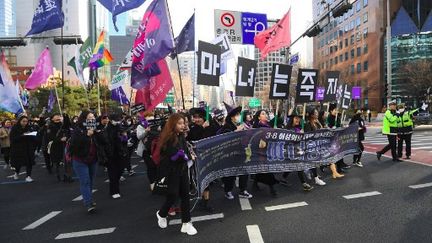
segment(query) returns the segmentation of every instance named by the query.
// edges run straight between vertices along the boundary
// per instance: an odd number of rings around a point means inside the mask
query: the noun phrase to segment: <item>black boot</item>
[[[209,204],[208,202],[209,200],[202,199],[200,202],[200,210],[205,212],[212,213],[214,212],[214,208],[212,208],[212,207],[207,204]]]
[[[273,185],[271,185],[269,186],[270,190],[270,194],[274,197],[278,196],[277,195],[277,194],[276,190],[275,190]]]
[[[260,191],[260,189],[258,185],[258,181],[255,179],[253,183],[253,190],[256,191]]]

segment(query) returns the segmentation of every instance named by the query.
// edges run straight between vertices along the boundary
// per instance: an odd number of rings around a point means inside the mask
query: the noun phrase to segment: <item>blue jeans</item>
[[[73,161],[72,164],[76,175],[78,176],[80,184],[80,191],[83,198],[83,202],[86,207],[91,206],[92,202],[93,202],[92,197],[93,179],[94,179],[96,172],[96,163],[94,163],[88,164],[76,161]]]

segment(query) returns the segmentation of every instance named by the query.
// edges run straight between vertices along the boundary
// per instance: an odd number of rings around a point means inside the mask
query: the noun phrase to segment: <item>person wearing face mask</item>
[[[68,134],[63,125],[63,117],[59,114],[53,114],[50,119],[50,124],[47,129],[48,147],[48,151],[50,158],[51,165],[54,167],[55,165],[55,170],[58,181],[61,181],[60,170],[61,163],[63,162],[64,154],[65,142],[66,144]],[[65,182],[66,180],[66,176],[64,176]]]
[[[274,187],[274,185],[278,183],[278,182],[275,178],[274,174],[270,173],[266,173],[264,174],[256,174],[255,177],[253,187],[254,185],[255,190],[259,190],[258,182],[260,182],[269,186],[270,192],[272,196],[277,196],[277,193]],[[270,128],[268,113],[264,110],[258,110],[255,114],[253,128]]]
[[[129,138],[127,143],[128,153],[127,157],[125,158],[126,168],[127,172],[129,176],[133,176],[135,173],[131,166],[131,157],[136,148],[134,141],[134,137],[137,140],[136,138],[135,125],[131,116],[126,116],[122,124],[123,128],[127,133],[128,138]]]
[[[227,110],[227,116],[225,119],[225,123],[222,127],[218,133],[219,134],[227,133],[231,132],[240,131],[244,129],[244,125],[240,125],[241,119],[241,112],[242,108],[241,106],[234,108],[225,103],[225,106]],[[234,198],[232,191],[235,184],[236,176],[232,176],[230,177],[226,177],[222,179],[224,185],[225,197],[230,200],[233,200]],[[250,194],[247,190],[248,174],[239,176],[239,190],[240,188],[239,197],[242,198],[252,198],[252,194]]]
[[[393,162],[401,162],[403,161],[398,158],[397,151],[397,144],[398,124],[398,120],[401,114],[397,112],[396,107],[396,101],[394,100],[390,102],[389,103],[389,107],[385,113],[384,116],[382,128],[382,134],[386,135],[388,139],[388,144],[381,150],[376,152],[377,158],[379,160],[380,160],[382,155],[386,153],[389,150],[391,150],[392,158]]]
[[[224,124],[224,113],[223,111],[219,109],[215,109],[213,112],[213,114],[212,118],[209,123],[209,126],[203,130],[205,130],[205,135],[203,136],[207,137],[205,138],[215,136],[220,129],[221,129],[223,124]]]
[[[406,148],[405,146],[405,151],[406,159],[410,159],[411,153],[411,141],[413,130],[413,122],[412,118],[414,114],[415,113],[419,111],[419,109],[411,110],[410,111],[406,110],[405,104],[402,103],[397,106],[397,111],[399,114],[398,121],[398,138],[399,136],[398,145],[398,151],[397,151],[399,160],[401,157],[402,159],[403,149],[403,143],[405,140]]]
[[[33,182],[33,179],[31,178],[32,168],[35,164],[35,158],[36,136],[32,135],[32,131],[30,126],[28,116],[22,115],[17,122],[12,128],[10,132],[10,146],[11,164],[15,169],[14,181],[19,179],[20,168],[25,165],[26,169],[26,182]]]
[[[8,169],[6,168],[10,167],[10,136],[11,126],[12,128],[11,120],[7,119],[2,122],[2,126],[0,129],[0,142],[1,152],[2,154],[6,164],[5,163],[4,169]]]
[[[82,111],[79,117],[77,125],[73,131],[71,136],[69,149],[72,160],[72,165],[76,175],[77,175],[80,183],[80,190],[83,200],[84,205],[87,209],[88,214],[94,212],[96,204],[93,200],[92,192],[97,165],[97,144],[95,136],[96,125],[96,119],[94,113],[87,111]]]
[[[121,126],[122,121],[119,115],[114,114],[110,116],[110,123],[107,128],[108,137],[109,141],[109,148],[111,151],[110,155],[108,159],[107,167],[109,179],[110,194],[113,199],[117,199],[121,197],[120,193],[119,184],[122,173],[126,165],[128,154],[127,143],[128,139],[127,132]]]
[[[357,123],[359,127],[358,134],[358,140],[360,151],[360,153],[358,154],[353,155],[353,164],[359,167],[363,167],[363,165],[360,160],[363,152],[364,151],[364,147],[362,143],[365,139],[365,135],[364,134],[366,130],[365,122],[362,117],[362,113],[361,110],[357,110],[356,114],[354,115],[349,124],[353,124]]]
[[[190,186],[188,170],[193,165],[192,158],[187,145],[183,132],[185,129],[184,117],[180,114],[176,113],[170,116],[162,131],[159,143],[161,156],[161,166],[166,167],[167,189],[167,193],[165,201],[161,208],[156,213],[158,223],[159,227],[163,229],[168,226],[167,216],[170,209],[177,199],[180,198],[181,204],[181,219],[182,223],[181,232],[190,235],[194,235],[198,233],[191,221],[190,210],[190,199],[189,192]]]
[[[244,120],[244,125],[243,123],[245,130],[251,129],[253,126],[253,117],[250,111],[245,111],[243,112]]]

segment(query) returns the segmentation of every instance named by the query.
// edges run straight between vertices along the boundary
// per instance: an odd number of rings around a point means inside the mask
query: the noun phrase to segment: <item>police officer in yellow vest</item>
[[[396,101],[394,100],[389,103],[389,106],[385,114],[383,119],[382,134],[387,135],[388,140],[389,144],[388,144],[380,151],[376,152],[378,160],[380,160],[381,156],[387,152],[389,150],[391,150],[392,158],[394,162],[399,162],[403,161],[401,160],[397,157],[397,153],[396,149],[397,145],[398,127],[398,120],[400,116],[399,112],[396,111]]]
[[[397,106],[397,113],[398,111],[400,115],[398,118],[398,137],[399,135],[398,144],[398,158],[402,157],[403,144],[404,140],[406,144],[406,159],[410,159],[411,153],[411,141],[413,130],[413,122],[412,118],[414,113],[418,112],[419,109],[417,109],[409,111],[406,110],[405,104],[402,103]]]

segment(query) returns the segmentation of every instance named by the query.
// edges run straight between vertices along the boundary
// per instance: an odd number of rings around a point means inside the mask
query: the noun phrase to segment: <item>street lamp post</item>
[[[392,94],[392,90],[391,79],[392,75],[391,64],[391,34],[390,15],[390,2],[391,1],[387,0],[387,19],[386,36],[386,40],[387,48],[386,52],[387,56],[387,79],[386,81],[388,90],[387,91],[387,104],[390,102]]]

